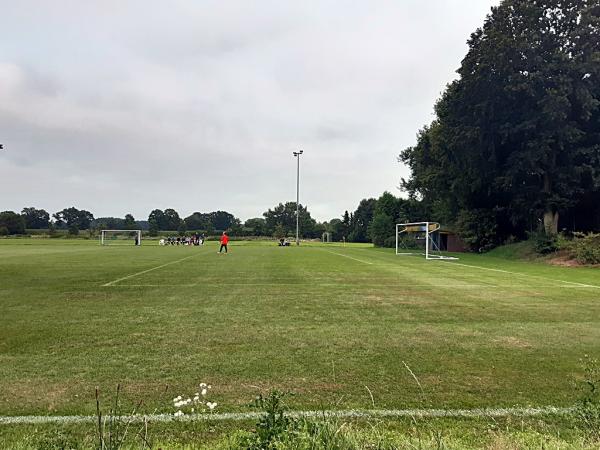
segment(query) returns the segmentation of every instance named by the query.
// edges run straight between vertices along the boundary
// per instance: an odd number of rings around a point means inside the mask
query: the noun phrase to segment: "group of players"
[[[204,245],[205,239],[205,235],[196,233],[190,236],[179,237],[169,237],[160,239],[159,245],[163,246],[168,245],[184,245],[197,246]],[[220,248],[218,254],[223,252],[228,253],[228,248],[229,236],[224,231],[220,239]]]
[[[176,237],[169,237],[160,240],[160,245],[186,245],[197,246],[204,245],[205,235],[196,233],[190,236]]]

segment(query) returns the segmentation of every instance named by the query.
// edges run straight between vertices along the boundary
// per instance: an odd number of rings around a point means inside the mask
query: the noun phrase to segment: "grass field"
[[[416,257],[398,257],[391,251],[359,246],[310,245],[280,249],[275,244],[232,242],[229,255],[217,255],[215,242],[202,247],[116,246],[101,247],[90,241],[27,240],[0,240],[0,416],[94,414],[94,386],[107,395],[120,383],[128,400],[144,399],[147,409],[173,413],[170,399],[175,395],[195,392],[200,381],[212,383],[211,398],[219,404],[217,411],[244,411],[255,394],[274,388],[296,392],[293,402],[296,409],[401,408],[421,407],[448,408],[572,405],[577,395],[571,384],[581,371],[577,363],[585,354],[600,355],[600,270],[587,268],[561,268],[476,255],[461,255],[459,262],[426,261]],[[412,370],[423,388],[419,387],[406,366]]]

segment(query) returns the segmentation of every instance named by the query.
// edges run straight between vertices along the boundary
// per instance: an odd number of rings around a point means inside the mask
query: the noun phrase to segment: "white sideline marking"
[[[129,275],[107,283],[102,285],[102,287],[108,287],[113,286],[117,283],[149,272],[163,268],[170,265],[178,263],[183,261],[197,256],[204,253],[196,253],[196,254],[188,256],[178,260],[163,264],[159,266],[142,271]]]
[[[185,283],[183,284],[133,284],[103,285],[104,287],[127,288],[141,288],[146,287],[151,288],[196,287],[200,286],[213,287],[241,287],[245,286],[258,287],[296,286],[315,287],[333,287],[350,288],[354,287],[358,288],[369,287],[389,287],[402,289],[419,288],[433,288],[474,289],[488,288],[495,289],[505,289],[509,288],[514,289],[528,290],[545,289],[589,289],[589,287],[584,285],[567,286],[553,285],[529,285],[525,286],[512,284],[505,285],[477,284],[411,284],[403,286],[397,284],[376,284],[354,283],[312,283],[308,284],[302,283],[210,283],[201,282],[192,284]]]
[[[390,410],[338,410],[310,411],[294,411],[287,413],[292,417],[327,418],[390,418],[411,417],[434,418],[446,417],[463,418],[506,417],[510,416],[521,417],[530,417],[544,415],[565,415],[570,413],[575,409],[571,407],[559,407],[548,406],[544,407],[518,408],[520,407],[507,408],[446,409],[412,409]],[[264,414],[257,412],[248,413],[221,413],[197,414],[175,417],[171,414],[160,414],[121,416],[122,420],[126,422],[177,422],[208,421],[232,421],[255,420],[259,418]],[[56,423],[60,424],[75,423],[94,423],[99,419],[94,415],[77,415],[75,416],[0,416],[0,425],[33,424]],[[105,420],[111,416],[105,416]]]
[[[571,285],[580,287],[600,289],[600,286],[586,284],[580,283],[561,280],[556,280],[551,278],[535,275],[526,274],[518,272],[514,272],[505,270],[490,268],[453,262],[449,261],[439,260],[440,262],[444,262],[450,264],[477,269],[497,272],[533,278],[536,278],[550,281],[554,281]]]
[[[348,258],[365,264],[372,265],[375,263],[371,262],[370,262],[355,258],[351,256],[344,254],[331,251],[330,250],[320,249],[321,250],[325,252],[340,256]]]

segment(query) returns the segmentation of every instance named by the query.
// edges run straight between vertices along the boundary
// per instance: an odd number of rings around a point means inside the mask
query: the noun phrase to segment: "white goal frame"
[[[440,231],[441,227],[439,223],[435,222],[415,222],[411,223],[396,224],[396,233],[395,237],[396,241],[396,255],[418,255],[425,256],[426,260],[457,260],[460,258],[431,253],[436,251],[440,252],[439,246],[433,238],[435,233]],[[410,228],[419,228],[418,232],[425,232],[425,253],[417,251],[403,251],[399,248],[400,236],[415,231]]]
[[[322,235],[322,243],[331,243],[331,236],[330,232],[324,232]]]
[[[136,246],[141,246],[142,238],[142,231],[138,229],[130,230],[122,230],[110,229],[108,230],[101,230],[100,239],[100,245],[108,245],[107,243],[106,234],[111,232],[118,233],[136,233]]]

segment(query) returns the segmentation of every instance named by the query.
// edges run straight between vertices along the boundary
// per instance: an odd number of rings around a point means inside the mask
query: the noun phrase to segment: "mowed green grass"
[[[581,371],[578,362],[586,354],[600,356],[600,270],[561,268],[476,255],[464,255],[456,262],[429,261],[362,246],[308,246],[280,248],[274,244],[231,242],[230,255],[216,255],[217,244],[210,242],[204,247],[160,247],[156,245],[100,247],[96,243],[82,241],[0,240],[0,415],[59,414],[88,414],[94,412],[94,387],[99,386],[105,397],[120,383],[128,400],[144,399],[146,411],[172,412],[169,399],[179,394],[194,394],[198,382],[209,382],[220,411],[241,411],[257,393],[276,388],[297,393],[292,402],[297,409],[329,408],[398,408],[422,407],[453,408],[514,406],[571,405],[577,396],[572,383]],[[422,393],[404,364],[408,365],[422,384]]]

